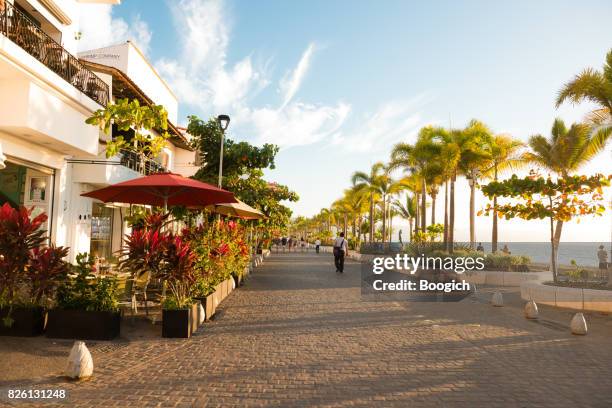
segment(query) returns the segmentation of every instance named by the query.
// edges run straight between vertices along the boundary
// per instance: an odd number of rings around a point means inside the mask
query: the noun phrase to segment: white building
[[[35,206],[37,212],[45,212],[50,216],[47,227],[53,244],[71,247],[70,260],[74,260],[78,252],[92,252],[101,257],[108,257],[120,246],[126,212],[122,207],[104,205],[82,197],[81,193],[107,185],[137,177],[159,166],[188,176],[195,172],[195,154],[189,148],[184,135],[176,126],[178,103],[175,96],[138,50],[129,43],[114,46],[128,57],[112,64],[97,58],[95,62],[82,61],[75,57],[78,31],[78,9],[82,3],[119,3],[119,0],[0,0],[0,204]],[[146,170],[125,155],[107,160],[104,152],[105,144],[110,136],[102,134],[96,127],[86,124],[85,120],[96,110],[102,108],[114,98],[137,98],[143,103],[163,104],[169,112],[171,139],[158,163],[148,163]]]

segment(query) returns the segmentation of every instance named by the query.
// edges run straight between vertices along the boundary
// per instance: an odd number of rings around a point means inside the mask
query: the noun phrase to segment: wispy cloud
[[[294,70],[286,74],[284,78],[280,80],[279,86],[280,90],[284,96],[282,106],[281,104],[281,109],[285,107],[293,98],[299,89],[306,74],[310,66],[312,56],[315,49],[315,44],[311,43],[304,52],[298,64]]]
[[[148,24],[141,19],[140,15],[137,15],[129,22],[121,18],[112,17],[112,6],[104,4],[82,4],[79,8],[79,17],[81,36],[78,47],[80,52],[122,42],[129,40],[134,42],[146,55],[149,51],[152,36],[152,32]]]
[[[265,62],[261,63],[251,55],[247,55],[232,64],[228,63],[227,56],[230,39],[229,17],[225,13],[227,8],[223,0],[181,0],[178,7],[172,7],[174,23],[180,38],[180,56],[178,60],[162,59],[156,63],[157,70],[168,82],[183,103],[207,115],[225,112],[232,114],[234,131],[249,137],[256,143],[273,143],[286,147],[314,143],[336,132],[344,122],[350,110],[350,105],[341,102],[331,105],[296,100],[296,96],[310,67],[316,47],[314,43],[308,44],[296,66],[288,71],[280,80],[272,80],[269,68],[271,58],[260,58]],[[259,92],[270,87],[272,83],[277,83],[281,98],[278,105],[257,105],[253,101]]]
[[[375,111],[365,115],[358,121],[358,125],[351,131],[345,129],[333,136],[333,144],[345,146],[345,150],[356,152],[374,152],[388,149],[397,142],[413,140],[419,128],[426,124],[422,112],[423,107],[431,100],[430,94],[422,94],[408,100],[396,100],[384,103]]]

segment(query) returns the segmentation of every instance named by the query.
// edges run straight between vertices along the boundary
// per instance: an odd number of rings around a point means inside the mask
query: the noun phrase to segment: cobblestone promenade
[[[485,289],[459,303],[410,303],[362,301],[359,288],[360,266],[348,260],[345,275],[335,274],[329,254],[274,254],[251,277],[246,286],[232,294],[222,305],[220,315],[189,340],[156,339],[152,341],[126,343],[102,355],[94,353],[96,372],[93,380],[76,384],[57,379],[43,378],[36,387],[62,387],[69,391],[69,400],[64,407],[145,407],[265,406],[280,407],[307,406],[496,407],[612,407],[612,321],[608,316],[589,316],[592,332],[586,337],[571,336],[567,327],[571,314],[542,307],[540,322],[527,321],[522,315],[516,291],[507,290],[508,307],[495,308],[486,303],[490,293]]]

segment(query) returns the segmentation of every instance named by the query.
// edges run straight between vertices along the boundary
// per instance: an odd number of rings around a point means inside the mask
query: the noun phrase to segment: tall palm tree
[[[475,217],[476,213],[475,206],[476,186],[481,173],[483,172],[491,158],[491,154],[490,150],[492,139],[492,133],[488,127],[483,123],[477,120],[472,120],[465,129],[458,134],[458,138],[461,157],[458,166],[462,174],[468,179],[470,187],[470,216],[469,220],[470,244],[471,249],[475,247]]]
[[[590,116],[591,121],[598,125],[606,122],[609,126],[612,121],[612,49],[606,54],[606,61],[601,72],[591,68],[584,70],[563,86],[558,95],[555,106],[559,107],[564,101],[569,100],[573,103],[579,103],[586,100],[596,103],[600,108],[592,113]]]
[[[390,169],[402,168],[412,174],[418,176],[420,181],[421,207],[419,211],[420,220],[418,228],[424,231],[427,223],[426,216],[426,212],[427,178],[433,167],[438,165],[435,160],[441,148],[440,144],[435,142],[435,138],[440,132],[444,132],[443,128],[431,126],[426,126],[420,130],[415,144],[401,143],[397,144],[393,149],[391,155],[391,161],[389,165]]]
[[[415,220],[416,215],[416,211],[418,206],[416,198],[414,194],[406,194],[405,201],[404,203],[398,199],[394,199],[393,205],[399,216],[407,220],[409,225],[409,239],[412,240],[413,230],[413,224]]]
[[[342,220],[342,231],[347,234],[348,218],[351,212],[351,209],[345,197],[341,197],[343,198],[337,200],[333,203],[331,209],[339,216],[338,218]]]
[[[612,131],[612,127],[602,127],[594,131],[591,125],[579,123],[573,123],[569,130],[561,119],[556,119],[552,127],[550,136],[534,135],[529,138],[528,145],[531,150],[522,154],[522,159],[539,167],[553,172],[562,177],[566,177],[587,163],[600,152],[603,151]],[[552,261],[553,272],[556,276],[556,255],[562,232],[563,221],[558,220],[555,227],[552,246],[553,248]]]
[[[387,238],[387,233],[388,229],[387,224],[389,217],[388,211],[390,207],[389,202],[392,195],[397,193],[406,188],[406,186],[402,180],[396,180],[392,179],[387,171],[377,178],[375,184],[377,191],[381,198],[382,206],[381,205],[382,217],[382,231],[383,243]]]
[[[369,238],[369,242],[373,242],[375,222],[374,221],[374,211],[375,201],[377,197],[378,189],[377,184],[380,176],[385,170],[385,165],[381,162],[377,162],[372,167],[369,174],[359,171],[355,172],[352,176],[352,183],[356,190],[361,192],[369,197],[370,202],[369,217],[370,229]]]
[[[521,158],[520,151],[525,144],[515,139],[510,136],[501,134],[493,136],[491,144],[491,161],[488,167],[483,171],[483,177],[490,178],[497,182],[499,173],[508,170],[512,170],[522,166],[524,162]],[[492,251],[494,254],[497,250],[498,240],[498,216],[496,212],[497,204],[497,197],[493,196],[493,210],[492,243]]]

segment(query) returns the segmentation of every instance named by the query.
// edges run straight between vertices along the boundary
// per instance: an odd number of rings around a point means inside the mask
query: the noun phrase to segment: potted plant
[[[173,293],[165,298],[162,304],[162,337],[169,338],[189,338],[192,333],[192,311],[191,302],[185,303],[178,300]]]
[[[49,310],[46,336],[52,338],[62,338],[100,340],[110,340],[120,335],[120,313],[118,305],[118,292],[116,279],[111,276],[99,277],[93,274],[95,259],[90,255],[84,253],[77,255],[77,265],[73,267],[73,274],[66,279],[57,289],[56,302],[56,308]]]
[[[48,218],[44,213],[32,218],[33,208],[29,209],[22,207],[16,210],[7,203],[0,208],[0,335],[21,336],[34,336],[43,333],[48,301],[58,283],[66,273],[67,265],[62,259],[67,255],[67,249],[59,247],[42,247],[45,240],[45,232],[42,227]]]
[[[162,337],[169,337],[188,338],[192,335],[193,320],[198,317],[192,315],[193,307],[193,301],[190,295],[190,288],[195,282],[194,266],[195,256],[188,242],[184,240],[179,236],[172,236],[170,232],[166,233],[167,239],[166,251],[164,251],[164,258],[161,276],[172,293],[164,299],[162,306]]]

